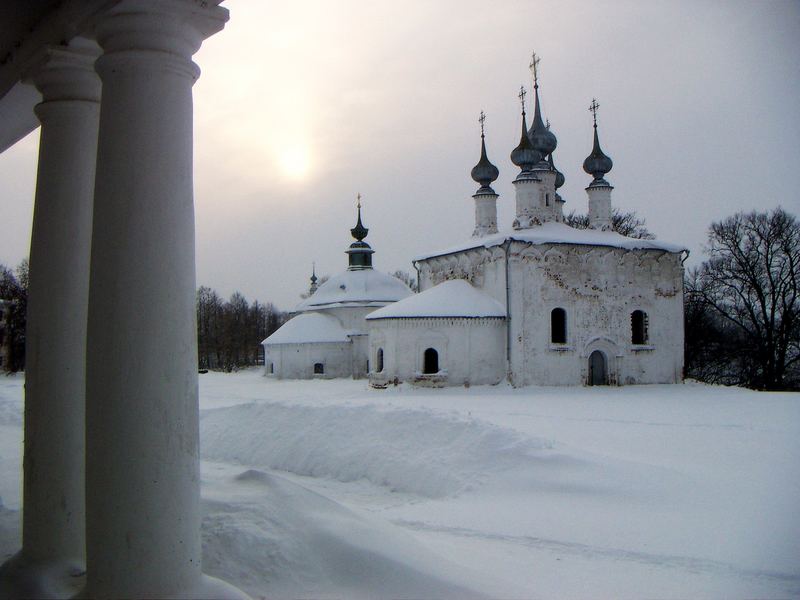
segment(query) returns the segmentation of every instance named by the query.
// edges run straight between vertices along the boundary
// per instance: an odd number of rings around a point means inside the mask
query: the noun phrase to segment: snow
[[[466,317],[470,318],[487,317],[506,317],[506,311],[502,304],[487,294],[474,288],[471,284],[462,280],[450,280],[441,283],[425,291],[373,312],[366,316],[367,320],[390,318],[436,317]]]
[[[350,342],[347,331],[343,329],[339,320],[330,315],[313,312],[298,314],[288,321],[261,343],[265,345],[335,342]]]
[[[535,245],[548,244],[567,244],[603,246],[627,249],[653,249],[676,253],[682,252],[686,250],[684,246],[656,240],[649,240],[630,238],[611,231],[602,231],[590,229],[577,229],[562,223],[553,222],[546,223],[527,229],[499,233],[483,237],[473,238],[461,244],[435,252],[428,253],[415,257],[414,261],[424,260],[429,258],[451,254],[474,248],[484,247],[488,248],[501,245],[508,240],[513,240],[530,243]]]
[[[695,384],[609,388],[511,388],[505,385],[430,390],[401,386],[374,391],[362,380],[278,381],[253,370],[232,374],[209,373],[200,377],[204,568],[207,573],[231,581],[257,598],[643,598],[784,598],[800,596],[800,394],[764,393]],[[0,508],[0,561],[19,546],[19,488],[23,379],[0,377],[0,493],[6,508]]]
[[[332,277],[318,288],[314,294],[297,305],[296,311],[304,311],[341,306],[381,306],[405,298],[413,293],[405,283],[392,276],[370,268],[349,270]]]

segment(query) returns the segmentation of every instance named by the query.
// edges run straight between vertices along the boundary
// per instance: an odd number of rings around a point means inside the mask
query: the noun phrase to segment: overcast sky
[[[699,262],[708,224],[741,210],[784,208],[800,214],[800,2],[609,2],[445,0],[272,2],[227,0],[231,18],[224,31],[207,40],[195,59],[204,72],[195,87],[195,182],[198,284],[211,286],[226,296],[239,289],[249,300],[272,301],[285,310],[293,307],[307,287],[313,260],[319,274],[335,274],[345,268],[357,192],[361,193],[376,269],[413,271],[412,257],[469,238],[474,222],[471,169],[479,157],[479,112],[485,109],[488,156],[499,169],[498,226],[508,229],[513,219],[515,169],[508,156],[519,140],[519,86],[530,87],[529,60],[534,49],[540,57],[540,91],[544,114],[558,138],[555,163],[565,175],[565,211],[587,212],[585,188],[592,179],[580,168],[591,147],[590,100],[598,97],[601,145],[615,163],[607,178],[615,187],[611,201],[623,210],[636,210],[659,239],[685,244],[692,252],[689,265]],[[38,146],[38,130],[0,156],[0,263],[15,265],[28,253]]]

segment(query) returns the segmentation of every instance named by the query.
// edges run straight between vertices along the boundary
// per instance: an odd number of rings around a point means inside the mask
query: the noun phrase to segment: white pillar
[[[85,349],[91,230],[100,91],[100,81],[92,66],[99,52],[95,44],[75,42],[74,47],[47,48],[26,75],[42,93],[42,102],[34,109],[41,123],[38,169],[31,242],[26,340],[26,355],[22,551],[4,567],[3,578],[23,596],[71,596],[82,581],[74,576],[84,571],[85,550],[84,451]]]
[[[593,229],[604,230],[612,230],[611,213],[611,192],[614,188],[604,181],[596,186],[593,182],[586,190],[588,197],[588,205],[589,227]]]
[[[242,597],[236,589],[201,575],[197,370],[192,149],[192,86],[200,71],[190,58],[207,36],[222,30],[228,12],[215,4],[190,0],[123,0],[100,19],[95,32],[104,54],[96,64],[103,83],[92,243],[87,352],[87,586],[84,592],[88,597]]]

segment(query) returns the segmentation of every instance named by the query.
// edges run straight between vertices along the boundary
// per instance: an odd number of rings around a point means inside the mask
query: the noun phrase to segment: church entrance
[[[606,359],[604,354],[599,350],[594,350],[589,357],[589,370],[588,385],[607,385],[608,381]]]
[[[434,374],[439,372],[439,360],[438,353],[434,348],[429,348],[424,351],[423,358],[423,374]]]

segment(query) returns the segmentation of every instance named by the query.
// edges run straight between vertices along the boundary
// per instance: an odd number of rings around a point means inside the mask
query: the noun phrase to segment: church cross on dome
[[[597,111],[599,107],[600,106],[596,100],[596,98],[593,98],[592,102],[588,110],[593,114],[594,127],[596,128],[597,126]]]
[[[538,65],[541,59],[541,58],[536,55],[535,50],[532,54],[532,58],[529,67],[531,70],[533,77],[534,87],[538,87]]]
[[[485,136],[485,122],[486,118],[485,113],[482,109],[478,120],[480,124],[481,130],[481,137],[484,138]]]
[[[522,110],[522,114],[525,115],[525,98],[527,94],[526,90],[525,90],[524,86],[520,86],[520,90],[518,96],[521,102]]]

